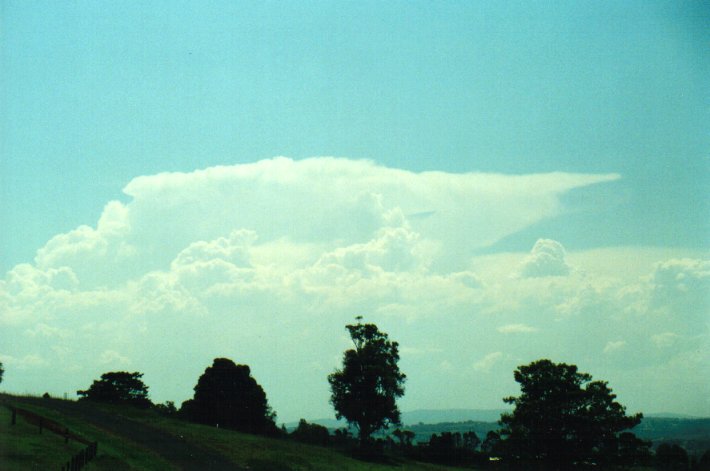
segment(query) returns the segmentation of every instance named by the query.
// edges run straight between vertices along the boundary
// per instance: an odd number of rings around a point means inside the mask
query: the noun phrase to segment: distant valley
[[[482,441],[488,432],[500,428],[497,422],[502,412],[508,412],[503,409],[446,409],[442,410],[427,409],[402,412],[402,421],[405,428],[414,432],[416,442],[427,442],[432,434],[446,432],[463,432],[474,431]],[[640,438],[652,441],[654,447],[661,443],[667,442],[681,445],[692,455],[698,456],[710,448],[710,418],[700,418],[679,414],[659,413],[646,415],[641,423],[631,431]],[[332,429],[346,427],[346,422],[333,419],[320,419],[308,422],[318,423]],[[287,428],[295,427],[297,423],[286,424]]]

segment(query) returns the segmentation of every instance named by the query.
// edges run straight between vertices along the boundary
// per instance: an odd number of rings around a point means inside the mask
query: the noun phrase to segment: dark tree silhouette
[[[3,365],[0,361],[0,384],[2,381],[4,372]]]
[[[618,434],[635,426],[641,421],[642,415],[626,416],[624,407],[615,401],[615,396],[604,381],[592,381],[591,375],[579,372],[575,365],[559,364],[543,359],[518,368],[514,373],[515,380],[520,384],[522,394],[518,397],[507,397],[504,401],[515,406],[513,413],[503,414],[500,423],[505,427],[500,431],[504,440],[504,448],[511,457],[519,459],[545,462],[548,469],[565,467],[576,462],[593,462],[598,464],[616,457],[619,443]]]
[[[485,438],[481,444],[481,451],[486,454],[493,455],[497,453],[499,449],[501,438],[499,433],[491,430],[487,434]]]
[[[101,380],[95,380],[87,390],[81,390],[77,391],[77,395],[81,396],[79,400],[88,400],[100,402],[129,404],[140,407],[148,407],[152,405],[148,397],[148,388],[141,379],[144,374],[137,372],[130,373],[126,372],[110,372],[102,374]]]
[[[462,446],[466,449],[471,451],[475,451],[481,443],[480,439],[474,431],[470,431],[462,434],[463,443]]]
[[[617,463],[622,466],[649,466],[652,460],[652,455],[650,449],[651,443],[640,439],[630,432],[621,432],[618,437]]]
[[[167,401],[164,403],[155,405],[155,409],[160,413],[167,416],[176,416],[178,412],[175,405],[174,401]]]
[[[389,340],[387,334],[379,331],[375,324],[360,324],[361,317],[357,317],[358,324],[346,326],[355,347],[344,352],[342,369],[336,371],[328,376],[332,393],[330,401],[334,408],[338,419],[345,418],[348,423],[357,427],[361,446],[367,444],[373,432],[386,428],[391,424],[400,425],[400,413],[395,401],[404,394],[404,383],[406,376],[400,372],[398,365],[399,358],[398,343]]]
[[[684,471],[688,470],[689,464],[689,457],[685,449],[676,444],[661,443],[656,450],[656,466],[659,471]]]
[[[401,430],[399,427],[392,432],[392,435],[398,439],[400,448],[404,450],[412,447],[413,441],[415,437],[415,432],[408,430]]]
[[[700,458],[698,462],[696,467],[697,471],[710,471],[710,450],[706,450]]]
[[[249,366],[235,364],[232,360],[224,358],[216,358],[200,377],[194,389],[195,393],[193,399],[183,402],[180,413],[184,416],[194,422],[228,428],[250,433],[263,434],[275,434],[277,430],[274,420],[275,415],[269,407],[265,392],[251,375]]]
[[[309,423],[304,419],[300,419],[298,426],[290,435],[290,437],[298,441],[315,445],[326,446],[330,443],[330,437],[327,427],[313,423]]]

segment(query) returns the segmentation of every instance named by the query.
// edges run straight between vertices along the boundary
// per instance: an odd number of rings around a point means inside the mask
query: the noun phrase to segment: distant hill
[[[500,418],[500,414],[507,411],[503,409],[422,409],[402,412],[402,423],[407,427],[419,424],[435,424],[464,422],[468,421],[497,423]],[[333,429],[346,427],[347,423],[343,420],[339,421],[333,418],[323,418],[314,420],[306,419],[310,423],[315,423]],[[295,428],[299,422],[291,422],[285,424],[288,429]]]
[[[488,431],[499,429],[498,420],[505,409],[446,409],[440,410],[427,409],[402,412],[403,427],[415,433],[415,441],[426,442],[433,433],[474,431],[482,440]],[[640,424],[632,430],[640,438],[651,441],[655,447],[664,442],[676,443],[684,447],[692,455],[700,456],[703,452],[710,449],[710,418],[696,418],[682,414],[659,413],[646,415]],[[333,429],[347,426],[346,422],[333,419],[321,419],[310,421]],[[289,429],[295,427],[298,423],[286,424]]]
[[[699,456],[704,452],[710,449],[710,418],[675,418],[652,416],[645,417],[640,424],[632,430],[634,434],[643,439],[652,441],[654,447],[662,443],[674,443],[679,445],[686,449],[691,455]]]
[[[644,417],[649,418],[677,419],[704,419],[704,417],[701,417],[684,414],[663,412],[659,413],[654,413],[644,414]]]
[[[428,424],[436,424],[443,423],[472,421],[479,422],[497,422],[500,418],[501,414],[509,411],[504,409],[445,409],[441,410],[431,409],[421,409],[402,413],[402,421],[405,425]]]

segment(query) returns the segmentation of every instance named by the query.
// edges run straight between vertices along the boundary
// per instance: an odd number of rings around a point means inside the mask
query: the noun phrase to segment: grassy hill
[[[40,435],[37,426],[31,425],[18,416],[16,425],[10,425],[10,413],[7,404],[26,409],[58,422],[87,439],[99,441],[98,456],[84,469],[89,470],[157,470],[186,469],[288,471],[312,470],[335,471],[392,471],[397,470],[428,471],[454,469],[446,467],[393,458],[388,463],[377,463],[358,460],[342,451],[303,444],[288,440],[267,438],[188,423],[158,415],[155,411],[52,399],[0,396],[0,469],[9,470],[58,469],[83,446],[72,441],[65,445],[63,437],[46,432]]]

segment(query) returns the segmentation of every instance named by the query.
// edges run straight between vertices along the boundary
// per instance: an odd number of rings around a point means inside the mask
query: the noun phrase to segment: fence
[[[94,442],[89,444],[86,448],[75,455],[70,460],[66,465],[62,466],[61,471],[80,471],[83,466],[87,464],[97,455],[98,442]]]
[[[17,414],[24,418],[26,422],[38,426],[40,435],[44,429],[63,437],[66,444],[70,439],[86,445],[88,446],[76,454],[60,469],[63,471],[78,471],[96,456],[98,448],[98,443],[90,441],[71,431],[66,427],[57,422],[27,410],[8,405],[7,406],[12,412],[11,424],[15,426]]]

